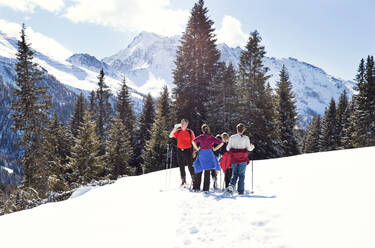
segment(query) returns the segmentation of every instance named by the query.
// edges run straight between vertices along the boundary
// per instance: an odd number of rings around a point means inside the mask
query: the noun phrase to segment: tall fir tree
[[[254,31],[250,35],[247,45],[241,54],[238,72],[238,90],[237,94],[239,99],[239,109],[240,117],[239,121],[244,123],[248,128],[248,133],[251,140],[255,145],[254,155],[255,159],[260,159],[271,158],[277,156],[277,152],[275,144],[273,140],[275,136],[274,109],[272,105],[272,97],[269,91],[266,91],[266,82],[270,76],[266,75],[269,69],[263,65],[263,59],[265,55],[265,51],[264,46],[260,46],[261,38],[258,32]]]
[[[221,131],[223,122],[221,114],[223,113],[223,109],[224,105],[223,103],[224,75],[227,68],[225,62],[219,62],[217,67],[215,76],[210,84],[209,90],[209,94],[207,95],[207,99],[210,103],[207,110],[207,123],[210,123],[210,129],[211,133],[215,134]]]
[[[103,156],[99,156],[101,144],[100,138],[98,136],[95,131],[96,127],[95,123],[93,120],[91,111],[86,111],[84,115],[84,120],[82,125],[79,129],[77,138],[75,138],[75,144],[72,150],[71,155],[69,158],[69,169],[72,171],[70,175],[70,179],[73,184],[86,184],[92,181],[100,178],[100,175],[102,175],[104,170],[103,160]]]
[[[116,103],[115,108],[120,115],[120,117],[127,131],[132,138],[132,136],[135,122],[135,115],[134,115],[132,102],[130,96],[129,88],[126,83],[126,78],[124,77],[122,81],[121,88],[118,94]]]
[[[104,73],[103,69],[101,69],[98,76],[98,87],[96,91],[96,109],[95,113],[96,127],[96,131],[100,139],[102,144],[101,146],[101,150],[99,155],[105,155],[105,145],[108,135],[108,129],[111,123],[113,112],[111,104],[109,101],[110,96],[112,95],[108,86],[104,80]]]
[[[235,126],[239,123],[236,123],[239,118],[239,114],[237,92],[236,72],[232,63],[229,63],[224,74],[223,87],[223,104],[222,121],[223,119],[222,128],[221,132],[234,132]]]
[[[47,87],[43,87],[39,85],[42,80],[42,73],[37,63],[33,62],[33,57],[34,53],[30,45],[27,41],[25,30],[25,25],[23,25],[21,31],[21,36],[18,42],[18,50],[16,55],[17,61],[15,69],[17,74],[15,80],[18,86],[14,91],[14,101],[11,106],[12,114],[12,119],[14,123],[13,130],[21,134],[21,139],[18,143],[22,148],[23,152],[19,162],[24,166],[24,175],[23,186],[33,188],[39,192],[45,193],[45,189],[41,189],[41,183],[46,181],[44,172],[48,165],[43,150],[42,142],[45,135],[45,129],[48,118],[48,111],[51,107],[51,103],[50,96],[46,95]]]
[[[174,125],[175,121],[173,117],[173,115],[171,115],[171,106],[172,104],[169,95],[168,87],[165,85],[162,89],[160,96],[158,100],[158,106],[157,110],[158,114],[160,111],[160,115],[165,117],[166,119],[166,127],[167,129],[171,129]]]
[[[336,110],[336,104],[334,99],[332,98],[330,102],[329,106],[325,113],[325,115],[322,124],[322,135],[321,146],[323,150],[324,151],[328,151],[335,150],[337,147],[337,143],[338,139],[337,132],[336,127],[337,129]]]
[[[281,151],[281,156],[290,156],[299,154],[299,152],[295,130],[297,117],[296,106],[296,102],[295,97],[292,91],[292,87],[286,67],[284,64],[280,73],[280,81],[277,82],[276,97],[276,115],[277,137],[280,145]]]
[[[69,185],[67,179],[65,175],[67,172],[67,167],[71,153],[71,147],[73,147],[73,138],[68,129],[60,120],[57,112],[54,112],[54,116],[49,121],[47,128],[47,135],[43,141],[43,145],[48,161],[48,185],[49,191],[53,191],[57,192],[61,191],[65,191],[69,189]]]
[[[349,102],[346,91],[344,90],[342,94],[340,96],[339,101],[337,107],[336,116],[337,122],[336,126],[337,138],[338,136],[337,145],[338,147],[342,147],[342,141],[344,134],[344,128],[347,124],[349,121],[349,117],[347,112],[348,108]]]
[[[322,134],[321,133],[321,118],[319,115],[314,117],[313,118],[310,124],[306,130],[304,138],[303,153],[310,153],[319,152],[322,150],[321,145]]]
[[[214,22],[208,18],[208,10],[204,5],[204,0],[199,0],[192,9],[186,29],[181,38],[181,45],[177,48],[176,68],[173,72],[173,82],[176,86],[174,89],[174,94],[176,107],[177,119],[187,118],[189,121],[189,126],[194,132],[198,132],[202,123],[207,121],[208,110],[211,103],[207,100],[212,82],[216,73],[217,65],[220,55],[215,43],[216,41],[213,26]]]
[[[362,59],[360,63],[356,77],[357,87],[358,94],[355,97],[355,107],[353,115],[353,118],[351,118],[351,124],[354,131],[352,136],[353,140],[352,143],[354,147],[360,147],[371,146],[375,145],[375,69],[373,56],[368,56],[366,62]]]
[[[168,127],[168,115],[170,107],[170,102],[168,90],[165,85],[160,95],[155,121],[152,126],[151,131],[151,138],[146,142],[146,146],[144,151],[142,155],[143,161],[142,167],[144,172],[146,173],[163,169],[166,158],[166,153],[168,141],[168,136],[170,127]]]
[[[237,110],[238,102],[236,92],[237,92],[236,79],[236,73],[232,63],[230,63],[227,67],[224,62],[218,63],[218,67],[216,75],[211,87],[210,99],[211,105],[209,111],[208,119],[210,124],[211,133],[234,132],[235,128],[238,118],[238,108]]]
[[[120,113],[118,113],[109,132],[109,138],[107,142],[107,150],[105,158],[107,166],[109,169],[109,174],[112,179],[116,179],[122,175],[133,175],[133,168],[130,167],[130,160],[133,155],[133,149],[131,141],[131,136],[127,128],[124,124],[122,119]]]
[[[95,113],[97,108],[96,103],[96,95],[94,90],[93,89],[90,93],[89,100],[89,111],[94,114]]]
[[[142,169],[141,165],[143,162],[143,160],[141,156],[145,148],[146,143],[151,137],[151,128],[154,122],[155,118],[155,112],[154,103],[151,95],[149,94],[148,94],[145,100],[145,102],[141,113],[139,119],[139,127],[136,133],[136,142],[134,152],[134,157],[135,165],[137,170],[136,174],[142,174]]]
[[[353,97],[343,114],[342,121],[342,133],[341,142],[342,148],[349,149],[354,147],[353,142],[353,140],[354,126],[350,124],[352,123],[354,117],[353,112],[354,114],[355,102],[355,97]]]
[[[82,93],[77,97],[77,98],[74,109],[72,118],[71,119],[70,124],[71,132],[74,137],[77,137],[78,133],[78,131],[83,122],[83,116],[86,109],[86,102]]]

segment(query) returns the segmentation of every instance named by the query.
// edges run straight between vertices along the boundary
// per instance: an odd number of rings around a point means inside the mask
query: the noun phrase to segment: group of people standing
[[[192,180],[192,187],[193,191],[200,191],[202,174],[204,174],[203,191],[208,192],[210,187],[210,176],[214,181],[214,188],[217,187],[217,173],[221,168],[224,173],[226,191],[233,193],[238,180],[238,188],[237,188],[239,195],[244,194],[244,183],[246,167],[249,162],[248,151],[252,151],[255,147],[251,144],[248,136],[244,135],[245,127],[241,123],[236,126],[237,134],[230,136],[226,133],[221,134],[216,137],[210,134],[210,129],[207,124],[203,124],[201,128],[202,134],[195,138],[194,132],[188,128],[188,120],[182,119],[180,124],[176,124],[168,137],[177,139],[177,160],[179,165],[181,178],[181,186],[186,188],[186,174],[185,167],[188,167]],[[217,156],[221,157],[219,161]]]

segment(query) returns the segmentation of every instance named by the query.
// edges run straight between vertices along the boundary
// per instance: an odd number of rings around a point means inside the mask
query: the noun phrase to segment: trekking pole
[[[165,190],[167,186],[168,176],[168,165],[169,159],[168,161],[169,157],[169,144],[167,144],[167,150],[166,163],[166,167],[165,171],[166,169],[165,178]]]
[[[173,146],[170,152],[171,153],[170,156],[170,164],[169,169],[171,169],[173,164]],[[169,170],[169,183],[168,183],[170,187],[171,175],[171,170]]]
[[[221,186],[223,186],[222,183],[222,169],[220,169],[220,189],[224,188]]]
[[[252,187],[251,194],[254,194],[253,184],[254,180],[253,175],[254,174],[253,171],[253,160],[251,160],[252,168]]]

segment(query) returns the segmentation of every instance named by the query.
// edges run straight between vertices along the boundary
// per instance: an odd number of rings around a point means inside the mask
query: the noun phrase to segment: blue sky
[[[209,14],[215,25],[219,42],[225,42],[231,46],[243,46],[246,42],[249,33],[256,29],[260,32],[268,56],[280,58],[285,57],[293,57],[320,67],[330,74],[349,80],[353,80],[360,58],[375,54],[375,32],[374,23],[375,1],[367,0],[325,0],[306,1],[302,0],[206,0],[206,5],[209,10]],[[113,54],[126,47],[137,34],[142,31],[149,31],[168,36],[179,34],[184,30],[190,10],[196,1],[190,0],[50,0],[18,0],[14,1],[0,0],[0,31],[18,27],[10,24],[25,22],[36,33],[53,39],[54,41],[36,45],[43,47],[59,44],[72,53],[88,53],[100,59]],[[41,39],[33,39],[32,43],[41,43]],[[62,52],[62,57],[66,56],[69,52]],[[17,29],[12,32],[17,33]]]

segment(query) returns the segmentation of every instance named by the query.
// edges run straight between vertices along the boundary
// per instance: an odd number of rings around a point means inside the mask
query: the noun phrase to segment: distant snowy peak
[[[73,55],[67,59],[67,61],[74,65],[83,67],[94,71],[102,69],[102,68],[107,70],[109,66],[105,63],[99,60],[94,56],[92,56],[88,54],[75,54]]]
[[[229,62],[232,62],[235,68],[238,68],[238,65],[237,60],[238,62],[241,55],[242,50],[240,47],[232,48],[225,44],[226,43],[221,43],[217,45],[218,50],[222,53],[221,54],[220,60],[226,63],[227,64],[229,64]]]
[[[179,44],[179,36],[167,37],[163,37],[159,35],[148,32],[142,32],[132,40],[126,49],[120,51],[112,56],[103,59],[102,61],[108,64],[115,71],[124,75],[132,81],[138,87],[142,87],[142,89],[155,89],[155,85],[160,84],[159,90],[165,85],[172,86],[172,71],[173,71],[177,48]],[[157,92],[158,95],[158,90],[150,93]]]
[[[127,47],[127,48],[122,50],[115,54],[109,57],[104,58],[102,61],[110,65],[115,65],[120,62],[123,63],[128,63],[127,59],[132,56],[138,56],[146,54],[142,51],[148,51],[153,50],[157,48],[162,48],[166,49],[177,46],[179,36],[175,36],[170,38],[161,36],[154,33],[148,32],[142,32],[138,35],[137,35]]]

